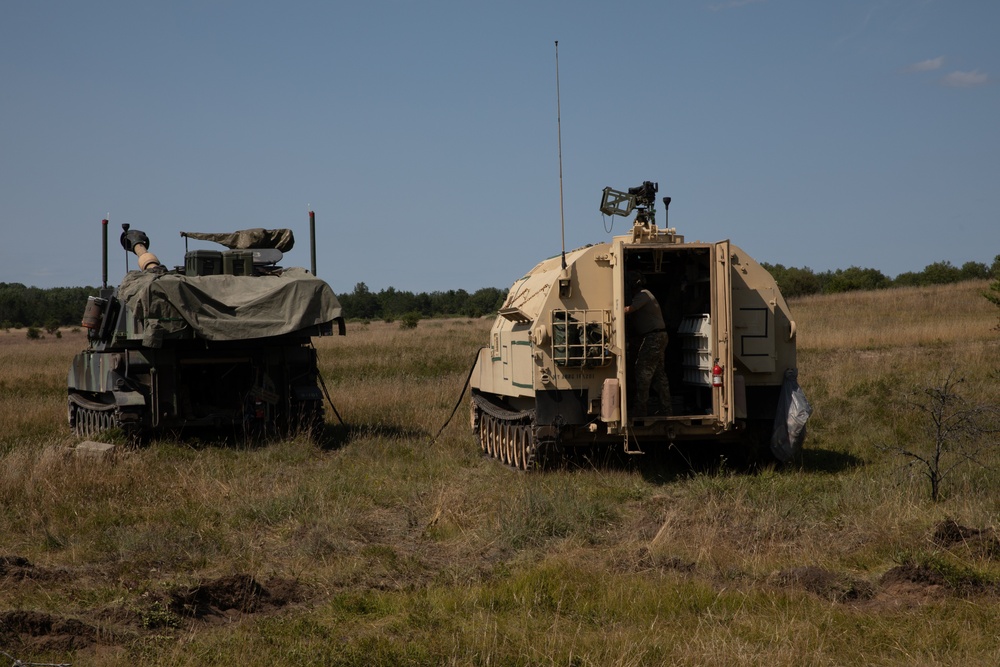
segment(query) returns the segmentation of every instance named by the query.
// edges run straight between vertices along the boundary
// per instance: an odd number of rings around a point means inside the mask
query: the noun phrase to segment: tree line
[[[364,282],[358,282],[352,292],[338,295],[345,317],[349,319],[371,320],[380,319],[390,321],[407,316],[418,315],[423,318],[450,316],[478,317],[495,314],[503,304],[507,291],[491,287],[482,288],[470,294],[465,289],[419,293],[397,290],[393,286],[373,293]]]
[[[0,283],[0,326],[4,329],[31,327],[52,329],[59,326],[80,325],[88,297],[98,295],[98,287],[66,287],[45,289],[34,287],[28,287],[19,283]]]
[[[959,268],[946,261],[932,263],[919,272],[905,272],[891,279],[877,269],[856,267],[816,273],[810,268],[785,267],[781,264],[761,263],[775,279],[785,298],[818,294],[955,283],[960,281],[990,279],[994,281],[987,298],[1000,300],[1000,254],[990,266],[977,262],[967,262]],[[454,316],[477,317],[494,314],[502,305],[508,290],[491,287],[482,288],[471,293],[463,289],[416,293],[390,287],[373,293],[364,282],[358,282],[350,293],[337,294],[347,319],[392,321],[407,316],[425,318]],[[99,293],[96,287],[67,287],[43,289],[16,283],[0,283],[0,328],[79,326],[88,297]]]
[[[877,269],[856,267],[816,273],[810,268],[785,267],[781,264],[761,263],[775,279],[783,296],[787,298],[817,294],[828,294],[855,291],[875,290],[897,287],[925,286],[955,283],[968,280],[1000,279],[1000,255],[996,255],[991,267],[979,262],[969,262],[957,267],[946,261],[932,263],[919,272],[905,272],[891,279]]]

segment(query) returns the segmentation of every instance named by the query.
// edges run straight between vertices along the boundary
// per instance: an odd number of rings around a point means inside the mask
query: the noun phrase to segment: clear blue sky
[[[248,227],[291,227],[298,237],[284,264],[309,266],[307,209],[317,211],[318,274],[341,293],[364,281],[374,292],[390,286],[414,292],[508,286],[540,260],[561,250],[554,40],[559,41],[566,249],[610,239],[598,207],[602,187],[628,188],[652,179],[673,201],[668,222],[691,240],[731,239],[760,261],[824,270],[856,266],[876,268],[890,276],[938,261],[991,263],[1000,250],[1000,2],[991,0],[682,0],[639,2],[401,1],[397,2],[99,1],[5,0],[0,6],[0,243],[0,280],[44,287],[98,285],[101,279],[100,219],[111,214],[110,282],[118,283],[126,264],[117,237],[123,222],[148,233],[152,250],[168,265],[183,264],[182,231],[228,231]],[[625,233],[625,219],[615,218],[612,233]]]

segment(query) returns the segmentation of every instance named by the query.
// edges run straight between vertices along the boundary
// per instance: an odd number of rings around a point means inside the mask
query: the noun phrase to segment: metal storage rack
[[[682,370],[684,383],[701,386],[711,386],[712,380],[712,362],[710,345],[711,331],[711,323],[709,314],[686,315],[682,320],[677,332],[682,338]]]

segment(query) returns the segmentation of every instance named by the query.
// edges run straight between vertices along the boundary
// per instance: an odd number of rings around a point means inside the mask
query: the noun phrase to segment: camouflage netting
[[[213,241],[231,249],[254,249],[273,248],[283,252],[289,251],[294,246],[294,236],[291,229],[279,229],[269,230],[261,228],[253,228],[229,233],[215,233],[181,232],[182,236],[199,240]]]
[[[118,290],[118,297],[132,313],[135,321],[142,324],[143,345],[160,348],[163,339],[199,337],[215,341],[238,340],[278,336],[332,321],[341,316],[341,307],[330,285],[301,268],[288,268],[280,275],[270,275],[251,278],[226,275],[192,276],[133,271],[126,275]]]

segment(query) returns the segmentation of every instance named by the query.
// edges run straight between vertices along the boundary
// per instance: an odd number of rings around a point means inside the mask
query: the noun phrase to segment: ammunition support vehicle
[[[491,330],[489,345],[481,350],[471,378],[471,424],[483,452],[524,470],[563,448],[619,442],[631,453],[679,441],[729,442],[747,447],[747,453],[788,458],[788,448],[769,446],[783,388],[796,387],[796,326],[772,276],[745,252],[730,242],[689,242],[674,230],[656,226],[654,200],[658,185],[648,181],[625,192],[605,188],[600,210],[607,215],[629,216],[635,211],[632,232],[543,261],[513,284]],[[635,346],[625,312],[632,296],[627,274],[638,271],[661,306],[669,339],[664,359],[671,394],[660,414],[634,414]]]

